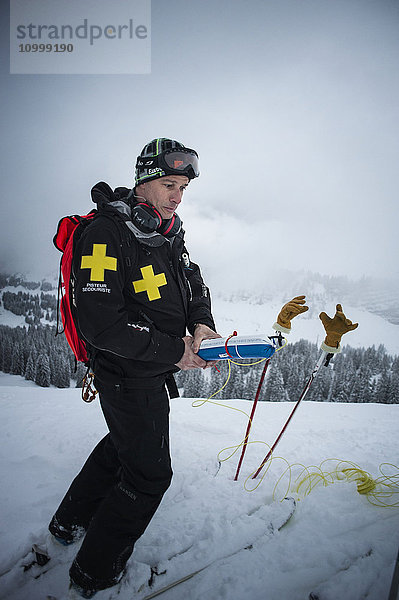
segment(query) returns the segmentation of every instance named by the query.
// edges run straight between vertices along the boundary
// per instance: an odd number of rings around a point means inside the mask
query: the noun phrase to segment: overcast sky
[[[198,260],[213,286],[241,287],[240,283],[263,286],[269,267],[347,275],[354,278],[371,274],[398,278],[398,224],[399,2],[394,0],[152,0],[152,71],[150,75],[9,75],[7,2],[2,2],[1,69],[1,126],[2,164],[1,269],[42,275],[58,268],[59,253],[51,246],[58,219],[65,214],[84,213],[91,209],[90,188],[101,179],[113,186],[132,186],[135,158],[145,143],[155,137],[171,137],[200,152],[201,177],[191,183],[179,212],[183,218],[192,258]]]

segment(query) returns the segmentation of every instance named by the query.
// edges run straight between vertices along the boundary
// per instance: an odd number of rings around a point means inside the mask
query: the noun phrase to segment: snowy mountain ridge
[[[332,277],[309,272],[292,273],[282,270],[277,276],[268,279],[262,290],[230,290],[218,291],[217,284],[213,286],[212,294],[213,310],[219,333],[224,336],[229,336],[235,329],[240,334],[273,333],[272,326],[282,305],[296,295],[305,294],[309,310],[294,321],[289,341],[296,341],[302,338],[317,343],[321,342],[324,336],[324,331],[318,318],[319,312],[324,311],[332,317],[337,302],[342,303],[345,314],[354,322],[359,322],[359,328],[344,338],[344,342],[355,347],[364,347],[384,345],[389,353],[394,355],[399,354],[399,294],[396,282],[364,278],[354,281],[346,277]],[[54,311],[58,282],[55,274],[40,281],[32,282],[22,275],[0,275],[0,323],[12,327],[26,325],[26,313],[18,315],[5,308],[3,299],[5,293],[36,296],[39,300],[43,294],[46,298],[46,308],[42,310],[41,322],[54,325],[56,317]],[[52,308],[49,312],[49,296],[53,297]]]
[[[363,277],[358,280],[353,280],[347,277],[329,276],[311,272],[297,272],[279,271],[278,276],[268,279],[267,284],[263,290],[251,291],[237,290],[232,293],[217,293],[222,299],[233,301],[244,300],[250,304],[266,304],[278,299],[283,303],[292,297],[302,294],[306,295],[310,310],[307,314],[308,319],[331,305],[338,303],[346,304],[372,313],[382,317],[392,324],[399,325],[399,284],[392,280]]]

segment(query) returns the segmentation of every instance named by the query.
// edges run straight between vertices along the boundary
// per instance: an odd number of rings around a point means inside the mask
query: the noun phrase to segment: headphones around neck
[[[161,215],[153,206],[146,202],[134,202],[131,196],[131,218],[134,225],[143,233],[152,233],[157,232],[167,237],[171,237],[179,233],[182,224],[180,218],[175,212],[170,219],[162,219]]]

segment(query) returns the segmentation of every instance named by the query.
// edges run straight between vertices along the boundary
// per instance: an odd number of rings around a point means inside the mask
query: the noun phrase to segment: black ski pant
[[[74,480],[56,512],[57,521],[64,527],[84,527],[87,531],[81,547],[71,568],[71,576],[79,585],[107,587],[115,582],[132,552],[136,541],[146,529],[172,479],[172,473],[169,449],[169,400],[164,384],[149,380],[127,380],[119,385],[107,387],[96,381],[103,413],[110,432],[99,442]]]

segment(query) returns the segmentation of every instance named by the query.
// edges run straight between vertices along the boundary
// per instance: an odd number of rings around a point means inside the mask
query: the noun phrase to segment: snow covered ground
[[[278,513],[281,504],[270,505],[277,480],[286,467],[284,460],[275,458],[261,485],[251,492],[252,480],[245,481],[256,468],[268,449],[262,442],[248,446],[239,481],[233,481],[238,459],[238,452],[218,469],[217,455],[221,449],[239,444],[244,435],[247,419],[241,411],[251,412],[251,403],[246,401],[223,401],[229,408],[207,403],[199,407],[192,407],[193,400],[180,398],[171,402],[171,446],[175,476],[173,482],[147,531],[139,541],[129,565],[126,582],[121,588],[118,600],[143,599],[145,592],[135,592],[149,573],[144,563],[158,563],[169,572],[157,578],[155,586],[161,586],[213,560],[212,566],[160,597],[165,600],[307,600],[311,592],[318,593],[321,600],[383,600],[387,598],[399,541],[399,509],[375,507],[359,494],[354,482],[340,481],[326,487],[320,486],[298,502],[294,516],[282,530],[272,535],[267,530],[268,520]],[[84,404],[77,389],[42,389],[18,377],[0,373],[0,403],[1,526],[0,573],[7,571],[45,531],[47,524],[71,480],[106,429],[98,403]],[[381,462],[397,463],[399,454],[398,405],[310,403],[303,402],[275,453],[291,464],[316,465],[329,458],[352,461],[377,478]],[[9,600],[44,600],[48,594],[60,600],[66,595],[68,563],[77,549],[60,549],[62,563],[38,579],[13,569],[0,578],[0,597]],[[271,443],[292,408],[290,403],[259,403],[250,439]],[[233,546],[248,545],[261,534],[252,548],[218,561]],[[286,478],[277,489],[277,498],[284,496],[288,484]],[[95,596],[100,600],[107,600],[113,596],[108,590]],[[171,554],[188,549],[186,553],[168,561]],[[299,473],[300,467],[293,467],[293,474]],[[338,463],[330,461],[331,470]]]

